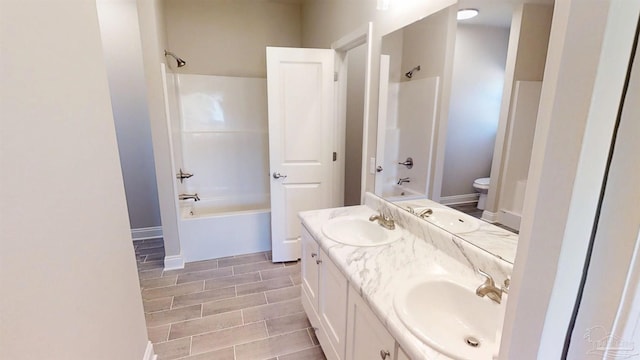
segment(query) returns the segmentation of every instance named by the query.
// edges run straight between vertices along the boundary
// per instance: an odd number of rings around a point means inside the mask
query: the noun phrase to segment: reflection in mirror
[[[399,205],[420,206],[420,199],[447,205],[517,233],[523,204],[553,8],[552,1],[539,0],[537,4],[524,4],[517,1],[498,0],[494,1],[464,0],[452,9],[448,8],[384,36],[382,40],[378,126],[377,174],[375,184],[376,194]],[[454,16],[458,8],[474,8],[479,10],[478,17],[458,22]],[[456,235],[466,239],[474,237],[470,231]],[[408,157],[413,159],[412,169],[405,165]]]
[[[378,118],[378,163],[382,168],[376,178],[375,184],[376,194],[391,201],[409,198],[433,198],[435,173],[438,152],[436,139],[443,114],[441,110],[446,102],[444,82],[450,67],[448,60],[452,52],[450,33],[455,23],[456,8],[449,7],[383,37],[382,48],[380,90],[379,101],[381,106]],[[412,159],[411,167],[406,165],[408,157]]]

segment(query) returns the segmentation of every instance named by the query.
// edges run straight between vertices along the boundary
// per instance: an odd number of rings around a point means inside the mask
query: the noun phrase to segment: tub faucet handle
[[[412,168],[414,164],[412,157],[407,157],[407,159],[403,162],[398,162],[399,165],[403,165],[407,167],[407,169],[412,169]]]
[[[176,176],[180,181],[180,183],[183,183],[184,179],[187,179],[192,177],[193,175],[192,173],[188,173],[184,172],[180,167],[179,172]]]

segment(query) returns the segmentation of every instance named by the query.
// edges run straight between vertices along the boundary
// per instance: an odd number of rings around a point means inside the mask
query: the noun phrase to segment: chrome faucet
[[[510,285],[510,278],[505,279],[503,286],[499,288],[495,286],[495,282],[491,276],[480,269],[477,270],[481,275],[485,277],[485,282],[476,289],[476,295],[482,297],[486,296],[493,301],[499,304],[501,303],[503,293],[507,293]]]
[[[195,201],[200,201],[200,199],[197,193],[193,194],[179,194],[179,200],[187,200],[192,199]]]
[[[406,177],[404,178],[400,178],[397,183],[398,185],[402,185],[404,183],[409,183],[410,181],[410,177]]]
[[[378,221],[379,225],[389,230],[394,230],[395,228],[395,224],[394,220],[387,216],[382,213],[380,210],[378,215],[373,215],[369,217],[369,221]]]

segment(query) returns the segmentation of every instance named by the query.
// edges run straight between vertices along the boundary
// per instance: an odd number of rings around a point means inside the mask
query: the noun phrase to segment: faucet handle
[[[484,277],[485,277],[485,283],[491,286],[495,286],[495,283],[493,279],[489,274],[478,268],[478,273]]]
[[[503,285],[501,289],[504,293],[508,293],[508,292],[510,288],[510,277],[507,277],[504,281]]]

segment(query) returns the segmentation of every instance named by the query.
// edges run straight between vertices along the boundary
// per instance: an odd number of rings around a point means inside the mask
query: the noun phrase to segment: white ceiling
[[[479,15],[474,18],[459,22],[462,24],[477,24],[504,27],[510,27],[512,13],[517,6],[523,3],[554,4],[554,0],[459,0],[459,9],[468,8],[474,8],[479,10]]]

